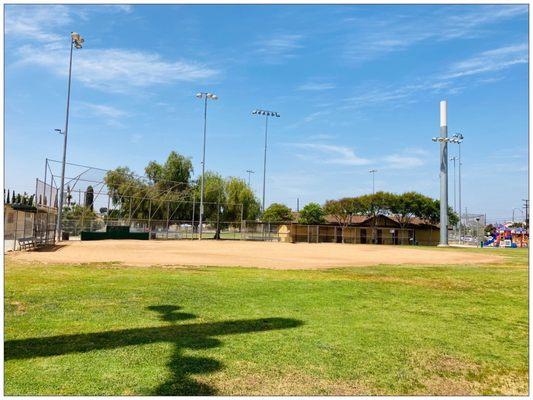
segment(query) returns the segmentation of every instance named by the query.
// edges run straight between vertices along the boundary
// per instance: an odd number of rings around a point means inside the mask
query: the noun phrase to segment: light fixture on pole
[[[369,174],[370,172],[372,175],[372,193],[375,194],[375,174],[377,171],[376,169],[373,169],[369,170]]]
[[[270,116],[275,117],[280,117],[279,113],[272,111],[263,110],[257,109],[252,112],[253,115],[265,115],[265,130],[264,153],[264,161],[263,182],[262,205],[262,214],[265,210],[265,196],[266,174],[266,163],[267,145],[268,123],[268,119]]]
[[[248,174],[248,186],[250,186],[250,180],[251,174],[255,173],[255,171],[251,170],[246,170],[246,171]]]
[[[204,99],[204,119],[203,142],[202,171],[201,182],[200,205],[199,228],[199,240],[202,239],[204,206],[203,204],[204,194],[204,188],[205,166],[205,161],[206,139],[206,134],[207,112],[207,103],[208,99],[212,100],[216,100],[219,98],[214,94],[206,92],[200,92],[196,94],[196,97],[200,99]]]
[[[70,52],[69,69],[68,80],[67,99],[66,114],[65,127],[64,131],[55,129],[64,135],[64,139],[62,163],[62,167],[60,191],[57,220],[57,229],[58,241],[62,239],[62,211],[64,199],[64,185],[65,175],[66,155],[68,132],[69,115],[70,105],[71,82],[72,72],[72,68],[73,48],[81,49],[84,42],[84,40],[77,32],[71,32],[71,41]]]

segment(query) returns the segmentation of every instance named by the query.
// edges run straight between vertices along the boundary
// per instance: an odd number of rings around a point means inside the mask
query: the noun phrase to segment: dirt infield
[[[308,269],[374,265],[381,264],[464,264],[498,262],[502,260],[500,256],[472,253],[456,250],[437,251],[429,249],[393,246],[338,244],[329,243],[313,244],[303,243],[299,244],[239,241],[191,241],[187,240],[169,241],[103,240],[105,241],[78,241],[64,242],[53,251],[12,252],[6,257],[19,261],[57,263],[119,262],[127,265],[142,266],[162,265],[167,266],[235,266],[280,269]]]

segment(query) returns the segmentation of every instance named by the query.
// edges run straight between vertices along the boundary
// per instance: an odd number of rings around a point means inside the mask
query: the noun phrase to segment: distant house
[[[340,224],[334,216],[328,215],[324,224],[318,225],[306,225],[293,222],[290,226],[290,232],[287,236],[287,241],[316,243],[321,242],[372,244],[407,245],[411,244],[426,245],[437,245],[439,241],[439,226],[417,218],[412,218],[410,222],[403,226],[392,216],[379,215],[375,217],[356,215],[352,216],[350,223],[344,225]],[[298,221],[299,213],[293,213],[294,221]]]

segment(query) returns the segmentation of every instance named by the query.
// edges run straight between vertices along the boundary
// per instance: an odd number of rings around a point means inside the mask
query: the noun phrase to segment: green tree
[[[453,226],[457,225],[459,221],[459,217],[457,213],[455,213],[451,207],[448,207],[448,222],[449,226]]]
[[[390,214],[390,209],[391,205],[394,201],[394,194],[387,192],[379,191],[374,194],[362,195],[357,198],[360,203],[361,210],[361,214],[365,215],[369,217],[374,217],[378,215],[386,215]]]
[[[398,222],[403,229],[410,224],[415,217],[423,218],[424,213],[424,209],[432,199],[417,192],[412,191],[397,195],[393,194],[390,196],[389,209],[392,215],[392,218]]]
[[[260,205],[259,201],[254,194],[252,190],[244,180],[236,177],[231,177],[226,180],[225,185],[226,197],[227,205],[225,205],[224,215],[224,219],[229,222],[238,221],[241,219],[241,204],[242,206],[242,215],[245,220],[254,220],[260,215]]]
[[[89,208],[92,212],[93,211],[94,195],[94,190],[92,186],[90,185],[89,185],[86,190],[85,195],[85,207]]]
[[[313,225],[324,223],[325,221],[324,215],[325,215],[324,211],[321,206],[317,203],[312,202],[306,205],[302,210],[299,217],[298,222],[302,224]]]
[[[192,162],[190,158],[184,156],[172,151],[167,158],[164,164],[160,164],[155,161],[151,161],[145,169],[146,176],[155,184],[158,185],[167,190],[178,191],[184,191],[190,186],[190,180],[193,170]]]
[[[293,220],[291,209],[283,204],[277,203],[273,203],[265,210],[262,216],[261,220],[264,222],[289,222]]]

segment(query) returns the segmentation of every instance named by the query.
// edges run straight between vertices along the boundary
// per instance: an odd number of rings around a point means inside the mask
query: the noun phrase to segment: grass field
[[[528,280],[527,251],[520,249],[469,249],[465,252],[492,252],[507,256],[506,263],[450,266],[382,266],[318,270],[281,270],[205,267],[175,268],[153,267],[125,267],[114,264],[46,265],[23,263],[7,258],[5,272],[5,395],[34,395],[221,394],[528,394]]]

